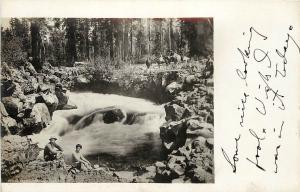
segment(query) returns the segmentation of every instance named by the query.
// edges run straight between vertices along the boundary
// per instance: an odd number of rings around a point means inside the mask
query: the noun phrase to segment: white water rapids
[[[63,110],[55,111],[52,118],[51,124],[41,132],[31,137],[34,142],[38,142],[38,144],[42,149],[49,141],[49,136],[55,136],[58,138],[57,142],[64,150],[64,154],[68,155],[75,150],[75,145],[79,143],[83,146],[83,154],[88,155],[95,155],[103,153],[119,156],[126,155],[132,153],[138,149],[140,150],[146,147],[150,147],[154,150],[159,150],[161,144],[159,136],[159,128],[165,120],[165,114],[163,106],[157,105],[149,101],[142,99],[116,95],[92,93],[69,93],[69,101],[77,106],[77,109],[69,110]],[[105,124],[102,119],[97,116],[93,117],[92,122],[86,126],[76,130],[73,124],[69,123],[67,118],[76,115],[83,116],[96,110],[112,106],[114,106],[126,113],[128,111],[145,114],[138,117],[132,125],[124,124],[124,119],[120,122],[116,122],[109,124]]]

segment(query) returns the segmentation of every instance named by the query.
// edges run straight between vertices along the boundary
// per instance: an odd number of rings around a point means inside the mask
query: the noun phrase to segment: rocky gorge
[[[10,67],[2,62],[1,83],[1,156],[2,160],[1,167],[1,174],[3,182],[119,182],[164,182],[207,183],[214,182],[214,138],[213,85],[213,59],[203,59],[197,62],[179,65],[175,68],[146,70],[138,67],[128,69],[124,72],[118,71],[110,73],[96,70],[93,66],[59,67],[53,67],[46,63],[41,71],[37,72],[29,62],[18,68]],[[54,111],[59,110],[71,110],[77,106],[69,102],[67,90],[80,92],[90,90],[97,93],[103,93],[116,94],[147,99],[164,106],[166,115],[165,122],[159,129],[162,151],[162,159],[150,166],[140,167],[137,172],[129,176],[116,171],[111,167],[103,166],[91,171],[81,172],[75,175],[69,175],[63,161],[46,162],[37,157],[41,150],[36,143],[32,142],[28,136],[41,132],[51,122]]]

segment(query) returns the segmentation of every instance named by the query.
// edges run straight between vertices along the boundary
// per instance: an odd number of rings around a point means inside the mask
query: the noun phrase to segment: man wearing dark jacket
[[[62,158],[62,153],[63,149],[59,145],[55,143],[57,139],[56,137],[50,137],[50,142],[45,146],[44,151],[44,157],[45,161],[51,161],[59,159],[61,156]]]

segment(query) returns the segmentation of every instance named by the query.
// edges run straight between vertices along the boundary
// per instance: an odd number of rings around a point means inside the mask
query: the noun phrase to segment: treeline
[[[40,69],[43,63],[48,62],[55,66],[65,65],[66,66],[73,66],[75,61],[82,61],[93,62],[98,59],[114,60],[135,63],[146,57],[158,57],[160,54],[165,55],[167,51],[172,50],[179,54],[191,57],[205,56],[212,53],[213,39],[213,20],[208,18],[187,18],[181,19],[169,18],[165,19],[159,18],[146,19],[134,18],[128,19],[96,18],[11,18],[9,22],[11,27],[5,28],[1,27],[1,59],[9,64],[17,65],[24,60],[31,60],[36,69]]]

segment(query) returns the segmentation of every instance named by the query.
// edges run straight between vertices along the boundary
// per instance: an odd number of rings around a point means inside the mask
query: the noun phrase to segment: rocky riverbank
[[[205,59],[196,65],[184,64],[174,69],[163,69],[148,71],[144,69],[130,69],[125,72],[117,71],[108,75],[89,67],[62,67],[58,68],[45,65],[40,73],[36,72],[29,62],[21,68],[12,68],[2,63],[1,89],[2,93],[1,103],[2,161],[1,169],[3,181],[12,182],[132,182],[214,182],[213,139],[213,77],[212,60]],[[82,172],[72,176],[68,175],[66,169],[57,162],[47,163],[36,157],[40,150],[37,145],[32,143],[26,136],[34,133],[38,133],[50,123],[52,114],[55,110],[75,108],[68,101],[66,89],[77,91],[90,90],[101,93],[112,93],[149,99],[158,103],[165,105],[166,117],[166,123],[160,127],[160,134],[162,142],[164,161],[158,162],[151,166],[142,168],[136,173],[130,176],[115,172],[109,168],[104,167],[88,172]]]
[[[136,182],[154,182],[207,183],[214,182],[214,154],[213,156],[214,146],[213,134],[214,129],[213,122],[214,122],[213,101],[213,72],[211,67],[212,63],[207,63],[206,68],[197,68],[193,70],[186,70],[185,73],[180,74],[183,78],[172,82],[166,87],[166,91],[170,93],[173,99],[169,102],[165,104],[166,118],[166,123],[160,127],[160,135],[164,152],[166,156],[164,161],[155,163],[153,166],[146,168],[145,173],[135,179]]]
[[[37,145],[32,143],[26,136],[34,133],[38,133],[50,123],[52,115],[55,110],[68,109],[76,108],[76,106],[70,105],[68,103],[68,97],[65,89],[70,85],[67,80],[57,76],[58,68],[52,70],[52,74],[44,70],[50,70],[52,66],[45,66],[42,71],[38,73],[34,68],[31,63],[27,62],[22,66],[16,67],[9,67],[6,63],[2,63],[1,80],[1,101],[0,105],[1,111],[1,156],[2,160],[1,165],[1,172],[3,181],[18,173],[31,161],[35,160],[40,150]],[[63,84],[67,86],[62,86]]]

